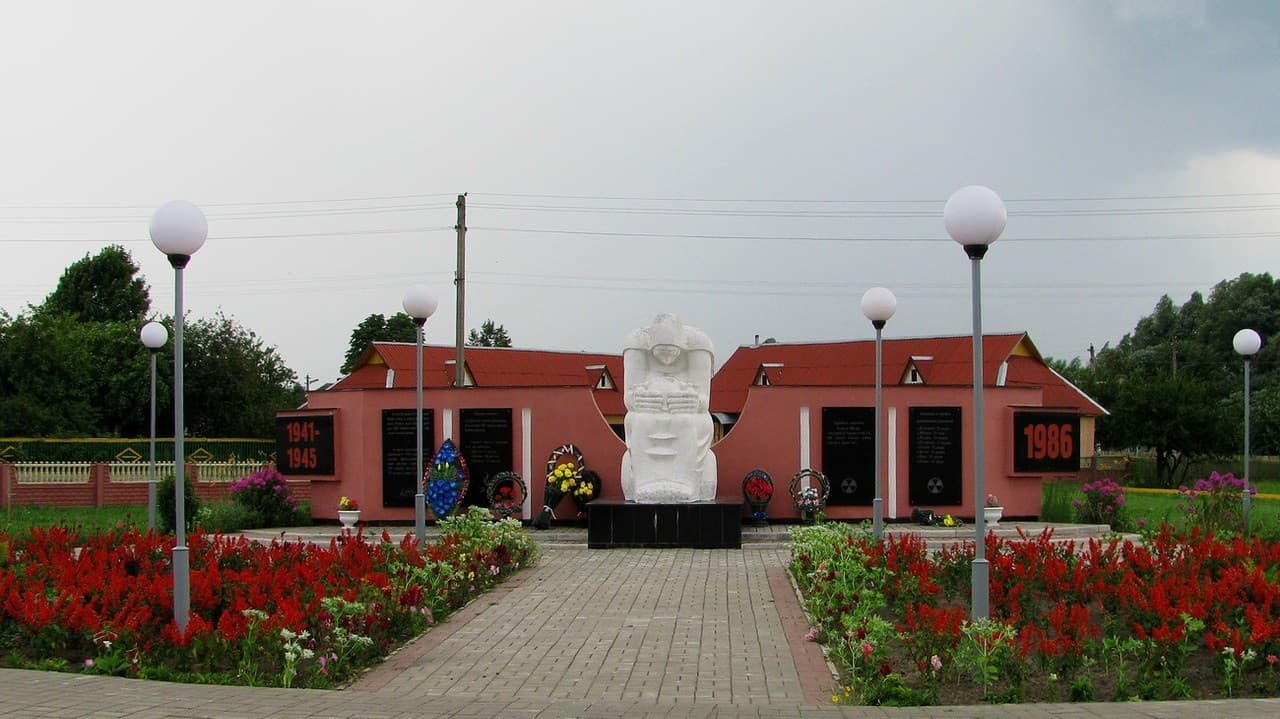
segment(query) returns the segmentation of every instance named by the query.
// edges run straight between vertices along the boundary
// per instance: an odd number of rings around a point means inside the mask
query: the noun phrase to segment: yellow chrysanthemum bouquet
[[[585,463],[580,452],[573,444],[565,444],[554,450],[547,462],[548,473],[543,495],[543,508],[533,523],[534,528],[546,529],[555,517],[553,510],[566,496],[571,497],[578,509],[578,519],[585,519],[586,507],[587,503],[599,497],[601,490],[601,479],[595,472],[585,469]]]

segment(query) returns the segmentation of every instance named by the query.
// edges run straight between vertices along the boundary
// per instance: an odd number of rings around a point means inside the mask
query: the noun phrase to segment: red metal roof
[[[482,347],[466,347],[463,360],[475,386],[512,388],[533,387],[595,387],[604,372],[609,374],[613,389],[597,389],[594,394],[603,414],[622,414],[623,365],[621,356],[595,353]],[[388,369],[395,371],[392,379],[394,388],[415,388],[416,348],[412,343],[375,342],[363,354],[352,372],[335,383],[330,389],[334,391],[376,389],[386,388]],[[451,387],[456,376],[456,348],[452,346],[423,345],[423,388],[437,389]]]
[[[740,412],[759,374],[764,373],[770,386],[875,386],[875,340],[814,343],[773,343],[739,347],[712,379],[711,411],[731,413]],[[1025,333],[985,335],[983,339],[983,381],[986,386],[995,386],[1003,364],[1008,362],[1004,384],[1044,387],[1045,405],[1075,408],[1087,415],[1105,414],[1105,410],[1045,365],[1039,353]],[[884,385],[897,385],[910,368],[916,368],[925,386],[972,386],[972,340],[971,336],[885,339],[882,344]]]
[[[711,411],[739,413],[758,375],[763,372],[772,386],[874,386],[875,342],[868,340],[808,343],[774,343],[739,347],[712,378]],[[625,415],[622,355],[506,348],[467,347],[464,360],[476,387],[595,387],[607,372],[613,388],[594,390],[594,397],[603,415]],[[995,386],[1005,365],[1004,385],[1042,387],[1044,406],[1074,409],[1085,415],[1104,415],[1106,410],[1047,366],[1025,332],[983,336],[984,385]],[[883,343],[883,383],[897,386],[910,368],[915,368],[925,386],[969,386],[972,382],[971,336],[885,339]],[[394,370],[394,388],[415,387],[415,344],[376,342],[362,355],[354,371],[334,384],[331,391],[386,389],[388,369]],[[423,388],[436,389],[451,387],[455,376],[455,346],[423,346]]]

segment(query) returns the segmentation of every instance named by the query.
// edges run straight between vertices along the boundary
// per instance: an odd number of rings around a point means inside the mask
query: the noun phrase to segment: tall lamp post
[[[416,453],[417,465],[415,503],[415,535],[420,546],[425,545],[425,495],[422,418],[423,414],[423,353],[424,323],[437,309],[438,301],[434,293],[425,285],[417,284],[410,287],[405,291],[402,302],[404,310],[414,321],[416,328]]]
[[[1243,529],[1246,537],[1250,530],[1250,511],[1251,507],[1250,482],[1250,387],[1251,359],[1261,349],[1261,338],[1255,330],[1246,328],[1238,331],[1233,338],[1233,346],[1236,352],[1242,356],[1244,365],[1244,466],[1242,512]]]
[[[883,439],[882,398],[882,329],[896,311],[896,297],[889,289],[882,287],[873,287],[865,292],[861,301],[861,307],[864,315],[872,324],[875,329],[875,407],[874,438],[875,444],[874,477],[875,493],[873,501],[873,534],[876,540],[882,539],[884,527],[884,502],[882,492],[882,450]]]
[[[174,617],[180,633],[185,633],[190,613],[190,569],[188,548],[185,544],[185,472],[183,382],[183,272],[191,257],[207,240],[208,224],[203,212],[191,202],[175,200],[162,205],[153,213],[150,223],[150,236],[154,245],[166,255],[175,272],[174,351],[173,381],[174,389],[174,468],[175,490],[175,528],[176,540],[173,553],[174,595]]]
[[[149,350],[150,358],[150,431],[148,485],[148,531],[155,531],[156,509],[156,464],[155,455],[156,433],[156,383],[157,351],[168,341],[168,331],[161,323],[153,321],[143,326],[140,332],[140,341]]]
[[[971,282],[973,329],[973,401],[975,544],[975,556],[972,567],[971,614],[974,620],[987,618],[989,614],[989,566],[985,550],[985,520],[982,509],[984,502],[984,428],[982,352],[980,263],[991,244],[995,242],[1005,227],[1007,215],[1004,203],[994,191],[984,186],[970,185],[953,192],[944,207],[943,220],[948,234],[963,247],[971,262]]]

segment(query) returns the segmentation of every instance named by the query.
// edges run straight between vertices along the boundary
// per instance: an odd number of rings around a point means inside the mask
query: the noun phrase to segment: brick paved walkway
[[[104,717],[305,718],[510,717],[865,717],[1085,719],[1259,719],[1280,716],[1280,700],[1029,705],[892,709],[832,706],[828,699],[833,680],[817,646],[802,640],[807,624],[783,570],[789,552],[783,543],[745,543],[742,550],[588,550],[572,543],[546,542],[541,563],[485,595],[397,653],[345,691],[330,691],[188,685],[70,674],[0,669],[0,717],[82,719]]]

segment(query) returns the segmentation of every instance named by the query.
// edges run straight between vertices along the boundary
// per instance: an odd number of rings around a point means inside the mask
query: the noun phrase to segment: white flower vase
[[[360,510],[338,510],[338,518],[341,524],[344,529],[353,529],[359,520]]]
[[[987,525],[993,526],[998,525],[1003,513],[1003,506],[989,506],[983,508],[984,520]]]

